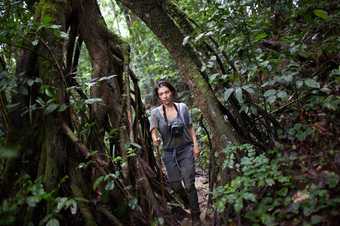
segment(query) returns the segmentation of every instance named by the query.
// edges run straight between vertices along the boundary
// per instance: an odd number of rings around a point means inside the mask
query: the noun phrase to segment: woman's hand
[[[193,151],[194,157],[197,158],[198,158],[200,154],[200,150],[198,144],[196,144],[198,143],[194,144]]]
[[[153,145],[158,146],[159,146],[161,141],[159,137],[156,137],[152,139],[153,141]]]
[[[193,154],[195,158],[198,158],[200,154],[200,151],[196,136],[196,134],[192,126],[188,129],[188,130],[192,138],[193,144]]]
[[[158,146],[159,146],[161,141],[157,133],[157,130],[155,129],[154,128],[151,132],[151,134],[153,145]]]

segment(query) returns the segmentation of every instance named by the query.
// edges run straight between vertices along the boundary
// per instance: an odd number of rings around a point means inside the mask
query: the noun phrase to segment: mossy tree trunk
[[[128,45],[108,30],[95,0],[72,0],[67,1],[51,0],[40,0],[36,5],[34,14],[37,21],[50,20],[51,24],[58,25],[60,31],[70,34],[67,40],[60,37],[56,31],[46,27],[37,36],[38,45],[32,47],[33,51],[24,50],[17,64],[17,77],[21,82],[18,86],[26,91],[13,97],[14,103],[19,103],[18,107],[12,110],[8,128],[7,146],[15,145],[18,150],[17,157],[6,162],[6,170],[2,172],[1,191],[1,198],[18,197],[18,192],[23,188],[17,182],[26,173],[32,180],[39,179],[50,198],[41,202],[34,208],[27,207],[26,203],[17,205],[14,225],[26,225],[32,222],[36,225],[41,224],[48,217],[55,217],[64,225],[148,225],[160,218],[166,219],[166,225],[176,225],[176,219],[170,214],[168,206],[163,206],[160,185],[160,172],[155,160],[150,142],[148,123],[142,104],[136,77],[128,66]],[[76,95],[67,87],[77,85],[75,77],[81,42],[85,44],[90,54],[93,71],[92,79],[97,79],[96,85],[91,91],[91,96],[87,97],[78,86]],[[77,213],[73,216],[67,211],[56,212],[57,202],[56,197],[79,198]],[[88,106],[85,113],[77,112],[69,101],[73,98],[102,98],[102,103]],[[80,139],[79,122],[95,122],[95,127],[92,136]],[[116,130],[116,135],[110,138],[111,144],[110,148],[104,141],[105,134]],[[36,102],[45,103],[44,108],[31,109]],[[125,164],[121,165],[111,159],[121,157]],[[114,156],[108,151],[114,144],[116,151]],[[37,79],[42,80],[29,85],[28,81]],[[79,163],[85,163],[87,167],[80,169]],[[94,150],[100,151],[99,155],[90,154]],[[171,198],[170,193],[165,193],[167,199]],[[131,94],[130,89],[135,90]],[[106,155],[100,155],[106,151]],[[110,183],[111,188],[106,187]]]

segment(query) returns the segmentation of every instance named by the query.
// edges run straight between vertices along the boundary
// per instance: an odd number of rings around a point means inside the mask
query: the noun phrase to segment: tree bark
[[[93,137],[88,143],[90,147],[96,146],[100,146],[100,153],[104,154],[105,145],[101,142],[97,141],[103,141],[105,132],[110,128],[112,128],[118,131],[120,126],[122,114],[122,103],[121,98],[123,91],[123,80],[122,82],[123,64],[124,58],[122,54],[123,43],[120,38],[109,31],[106,26],[105,22],[100,13],[99,7],[96,1],[85,1],[78,0],[73,1],[75,12],[78,12],[79,22],[79,29],[80,37],[84,42],[89,52],[93,70],[92,79],[97,82],[91,90],[91,98],[101,98],[103,101],[92,105],[92,113],[93,117],[96,122],[97,130]],[[101,77],[105,80],[100,81]]]
[[[156,163],[151,146],[147,120],[141,100],[137,79],[128,67],[128,46],[115,35],[108,31],[95,0],[74,0],[70,1],[48,0],[40,0],[35,8],[36,21],[40,21],[47,17],[51,18],[51,24],[61,25],[61,31],[71,33],[69,41],[61,38],[53,31],[46,27],[38,37],[39,43],[32,52],[24,51],[17,64],[17,76],[22,82],[19,87],[28,91],[11,98],[21,105],[10,114],[7,145],[17,144],[19,149],[18,157],[8,162],[5,172],[1,172],[4,179],[1,184],[1,198],[14,197],[21,187],[12,187],[22,174],[28,174],[33,182],[37,177],[42,179],[44,189],[52,195],[51,199],[73,196],[89,201],[79,203],[79,210],[75,217],[63,212],[57,213],[62,225],[70,225],[78,223],[82,225],[106,225],[114,223],[129,225],[149,225],[157,218],[164,216],[166,220],[165,225],[176,225],[176,220],[171,214],[167,205],[161,207],[161,190],[159,192],[160,170]],[[78,114],[76,109],[70,104],[68,95],[73,94],[67,90],[70,73],[76,73],[77,62],[70,58],[79,54],[73,52],[76,36],[84,42],[90,54],[93,70],[93,79],[97,79],[97,84],[92,91],[92,97],[98,97],[103,100],[101,104],[94,105],[92,113],[97,130],[95,136],[82,138],[76,137],[81,134],[74,125],[74,120],[88,121],[86,115]],[[106,163],[89,152],[93,150],[104,151],[107,147],[104,141],[105,133],[113,129],[118,131],[118,135],[112,138],[119,150],[128,164],[128,180],[121,176],[114,180],[114,190],[105,190],[106,180],[93,189],[93,183],[102,177],[107,177],[114,172],[122,171],[122,167],[113,162]],[[29,208],[25,204],[17,208],[15,224],[24,226],[30,222],[38,225],[45,216],[54,212],[53,199],[39,204],[36,208]],[[45,107],[25,114],[21,114],[31,108],[38,98],[58,106],[65,104],[69,107],[62,112],[54,111],[47,113]],[[27,85],[27,79],[41,78],[42,84]],[[134,208],[127,206],[132,199],[138,199],[138,206]],[[80,169],[79,164],[85,161],[88,165],[86,169]],[[118,217],[112,213],[117,210],[124,210]],[[64,175],[68,178],[66,182],[59,186]],[[172,197],[167,191],[165,196],[169,201]],[[132,150],[137,154],[130,156],[126,155]],[[86,97],[80,94],[80,98]]]

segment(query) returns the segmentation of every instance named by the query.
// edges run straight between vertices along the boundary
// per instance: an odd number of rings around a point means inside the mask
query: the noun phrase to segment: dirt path
[[[207,209],[208,193],[209,189],[209,185],[207,172],[205,172],[200,168],[196,168],[195,183],[198,194],[198,199],[201,211],[201,216],[202,226],[209,226],[213,224],[209,221],[209,217],[206,217]],[[181,226],[191,226],[191,219],[189,218],[184,218],[181,223]]]

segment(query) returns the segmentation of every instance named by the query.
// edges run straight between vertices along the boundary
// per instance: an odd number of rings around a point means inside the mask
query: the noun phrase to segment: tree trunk
[[[57,214],[62,225],[149,225],[156,219],[163,217],[166,225],[177,225],[176,220],[171,214],[167,205],[161,206],[161,193],[159,189],[161,173],[156,163],[151,146],[147,120],[143,107],[136,77],[128,67],[128,46],[108,30],[95,0],[84,1],[76,0],[67,2],[52,0],[41,0],[35,9],[36,20],[40,21],[47,17],[51,18],[52,24],[61,25],[62,32],[70,31],[71,35],[67,42],[48,29],[44,29],[39,38],[39,43],[34,52],[24,51],[17,65],[17,77],[21,79],[20,89],[29,90],[12,98],[15,102],[21,104],[10,115],[7,141],[8,145],[18,145],[18,157],[6,162],[6,169],[1,174],[1,198],[14,197],[21,187],[13,187],[23,174],[28,174],[32,181],[41,177],[42,186],[52,197],[34,208],[29,208],[25,205],[20,205],[14,210],[16,215],[15,225],[26,225],[32,221],[35,225],[42,224],[44,217],[55,216],[56,197],[76,197],[87,201],[78,203],[79,210],[75,217],[63,211]],[[75,120],[89,122],[87,115],[79,114],[69,103],[69,95],[73,95],[65,86],[77,84],[71,73],[76,73],[77,59],[79,48],[73,51],[77,35],[83,40],[89,51],[93,68],[93,78],[98,81],[92,92],[92,97],[97,97],[103,100],[101,104],[95,104],[91,111],[97,130],[92,137],[79,138]],[[91,150],[106,151],[108,148],[104,141],[105,133],[116,129],[117,135],[111,139],[119,151],[114,157],[122,156],[128,167],[124,168],[111,160],[111,154],[105,163],[95,155],[91,155]],[[54,105],[30,112],[32,104],[36,103],[37,98]],[[27,84],[27,79],[41,78],[43,84],[34,84],[31,88]],[[114,188],[108,191],[105,186],[111,181],[96,182],[104,178],[111,178]],[[63,103],[69,107],[63,111],[57,111]],[[137,205],[129,208],[129,202],[137,200]],[[80,163],[89,164],[84,170],[79,168]],[[171,200],[171,195],[166,191],[165,197]],[[80,90],[80,98],[87,98]],[[66,182],[59,184],[66,175]],[[117,178],[112,178],[114,173],[118,173]],[[21,114],[28,109],[29,113]],[[134,92],[129,92],[132,86]],[[96,189],[92,187],[97,182]],[[64,55],[66,64],[64,67]],[[89,148],[84,144],[90,144]]]

